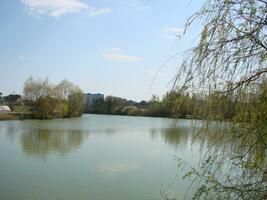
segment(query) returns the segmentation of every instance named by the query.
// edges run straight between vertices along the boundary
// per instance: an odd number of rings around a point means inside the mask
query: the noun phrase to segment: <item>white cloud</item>
[[[111,48],[107,50],[104,55],[104,58],[108,60],[109,61],[126,62],[136,62],[142,60],[142,58],[141,57],[133,56],[125,54],[122,53],[121,49],[117,48]]]
[[[110,8],[100,9],[92,7],[87,4],[81,0],[21,0],[21,1],[26,7],[29,13],[39,17],[43,15],[46,15],[54,17],[59,17],[65,14],[71,13],[75,13],[83,11],[89,11],[89,15],[103,14],[108,12],[112,12]]]
[[[23,55],[19,55],[17,58],[22,60],[27,58],[27,57]]]
[[[138,11],[142,13],[146,13],[151,11],[150,5],[149,7],[145,2],[138,0],[131,0],[130,4],[129,5],[134,8]]]
[[[112,9],[110,8],[104,8],[100,9],[92,8],[89,15],[92,16],[100,15],[112,12]]]
[[[176,27],[167,27],[162,30],[161,31],[162,34],[164,38],[169,39],[176,39],[182,36],[184,31],[184,28]]]

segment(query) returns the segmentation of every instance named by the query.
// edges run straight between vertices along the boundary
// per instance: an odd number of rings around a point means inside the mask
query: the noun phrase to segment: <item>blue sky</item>
[[[152,94],[163,95],[171,86],[171,81],[182,57],[177,57],[161,68],[162,63],[172,55],[191,46],[196,40],[199,28],[193,27],[181,40],[174,36],[183,33],[183,28],[187,18],[200,8],[202,1],[183,0],[51,0],[0,0],[0,69],[1,73],[0,84],[0,89],[4,94],[15,93],[22,93],[23,83],[31,74],[34,78],[43,78],[48,77],[51,82],[56,84],[65,78],[80,86],[84,92],[99,92],[109,95],[119,96],[135,100],[149,100]]]

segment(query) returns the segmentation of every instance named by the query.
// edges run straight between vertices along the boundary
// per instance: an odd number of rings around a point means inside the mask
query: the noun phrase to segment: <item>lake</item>
[[[197,164],[200,155],[198,143],[191,145],[193,132],[191,120],[180,120],[176,122],[172,119],[141,117],[94,115],[84,115],[80,118],[46,120],[0,121],[0,200],[7,200],[124,200],[162,200],[161,191],[165,191],[170,198],[175,196],[184,199],[189,199],[191,192],[187,190],[190,182],[181,179],[185,172],[177,168],[177,157],[185,160],[193,165]]]

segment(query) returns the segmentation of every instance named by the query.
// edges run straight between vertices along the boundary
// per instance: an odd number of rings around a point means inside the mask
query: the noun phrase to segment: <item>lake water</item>
[[[176,156],[183,159],[194,165],[199,161],[199,145],[195,144],[191,147],[192,133],[192,122],[188,120],[180,120],[176,123],[171,119],[156,118],[96,115],[85,115],[81,118],[46,120],[42,121],[36,120],[14,121],[0,121],[0,200],[7,200],[136,200],[162,200],[161,191],[165,191],[170,197],[176,196],[182,199],[190,198],[190,194],[187,190],[189,183],[181,178],[186,173],[177,168]]]

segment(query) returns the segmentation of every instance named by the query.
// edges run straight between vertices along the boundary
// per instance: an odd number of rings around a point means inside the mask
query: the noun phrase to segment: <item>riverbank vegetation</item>
[[[17,115],[13,115],[9,113],[1,113],[0,116],[0,121],[3,120],[20,120],[20,117]]]
[[[177,90],[172,91],[168,92],[161,98],[154,95],[149,102],[143,101],[137,103],[132,101],[128,101],[124,99],[116,97],[108,96],[103,100],[98,100],[93,102],[92,106],[92,110],[88,113],[101,114],[123,115],[136,116],[165,117],[173,118],[194,119],[207,119],[210,117],[200,109],[204,107],[207,108],[214,101],[218,100],[215,107],[212,109],[216,109],[218,114],[223,113],[223,119],[228,120],[232,118],[235,111],[233,106],[237,103],[233,94],[222,100],[219,97],[222,91],[215,91],[208,94],[194,93],[183,93]],[[228,104],[227,110],[223,110],[226,104]],[[220,118],[218,115],[215,119]]]
[[[74,117],[81,116],[83,109],[83,95],[82,91],[79,87],[68,81],[64,79],[60,84],[56,85],[49,83],[48,79],[41,79],[35,80],[31,77],[25,81],[23,92],[24,96],[23,97],[25,105],[31,108],[30,110],[32,113],[32,117],[36,119],[46,119],[68,117]]]
[[[185,58],[176,77],[175,86],[180,88],[176,91],[183,96],[190,93],[196,92],[207,99],[206,103],[195,106],[193,110],[193,115],[203,115],[208,121],[204,123],[202,129],[196,132],[196,136],[208,150],[203,153],[199,167],[195,168],[190,166],[185,162],[179,161],[180,166],[189,170],[185,177],[194,177],[190,190],[196,187],[194,199],[267,199],[267,193],[267,93],[267,84],[266,80],[267,68],[267,20],[266,15],[267,1],[261,0],[229,0],[225,1],[207,0],[203,8],[188,20],[186,31],[196,21],[204,24],[200,37],[199,43],[184,54]],[[212,141],[207,143],[207,133],[212,124],[212,119],[220,122]],[[184,109],[183,101],[177,101],[176,107],[178,112]]]

